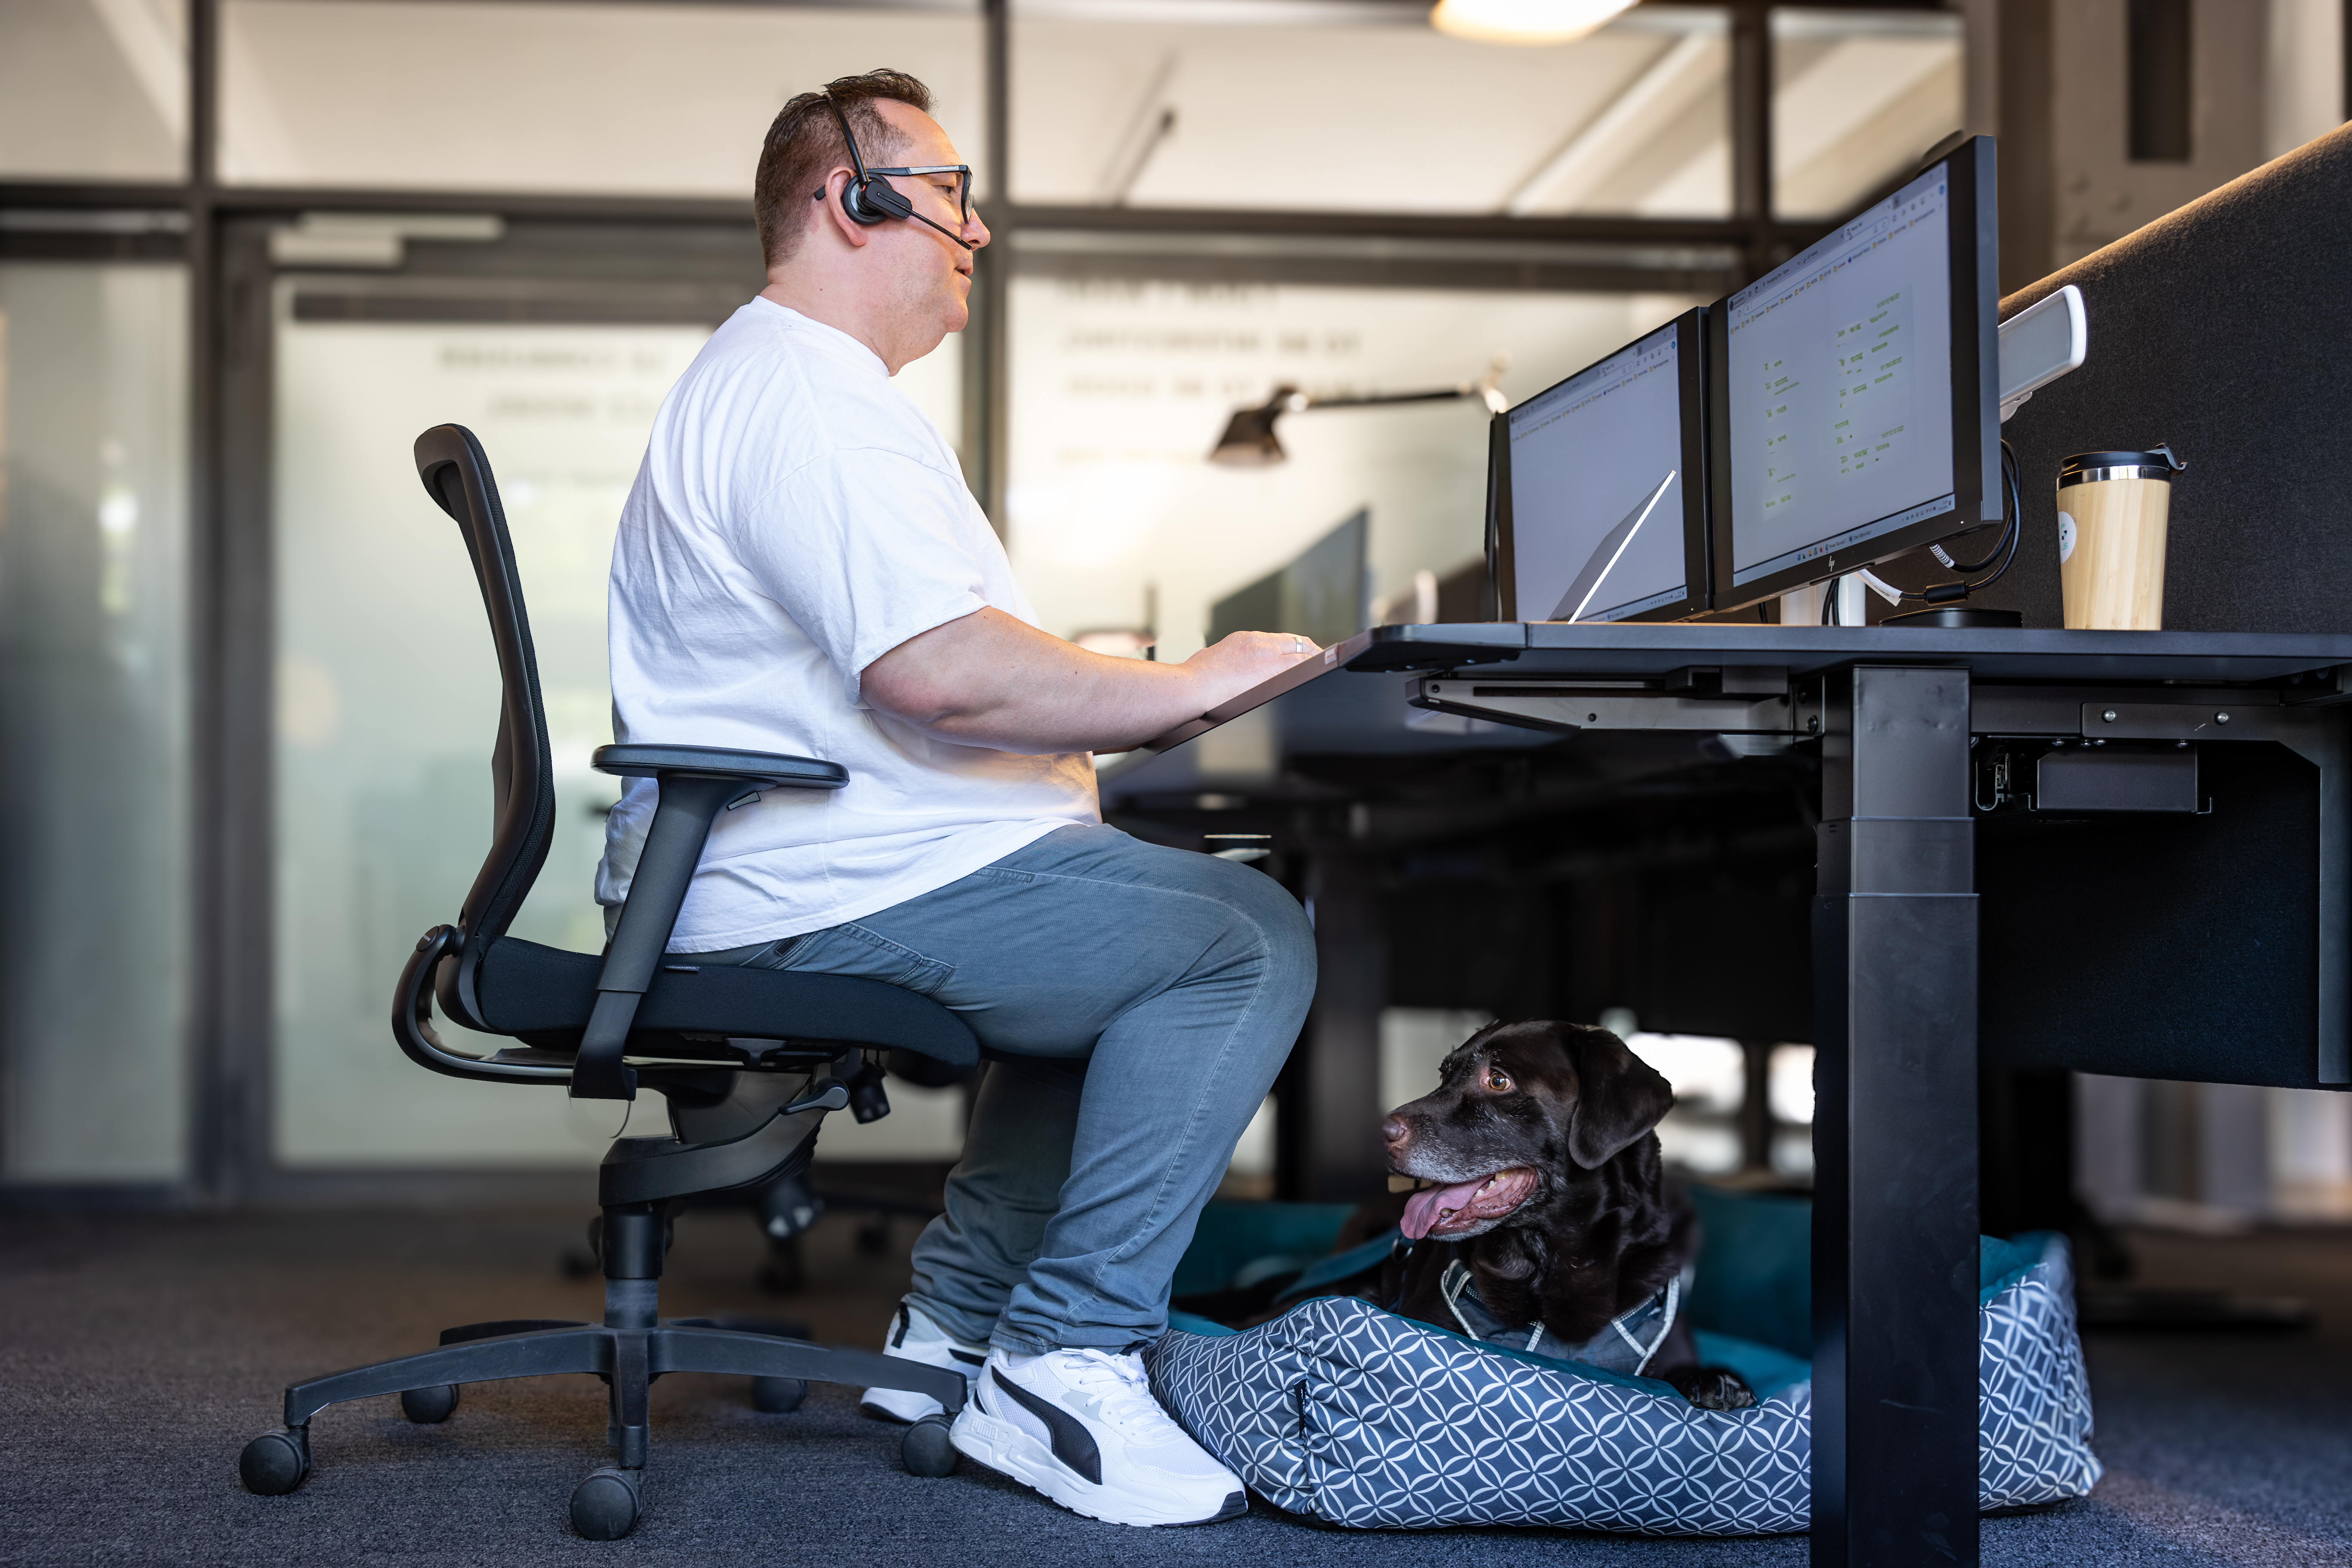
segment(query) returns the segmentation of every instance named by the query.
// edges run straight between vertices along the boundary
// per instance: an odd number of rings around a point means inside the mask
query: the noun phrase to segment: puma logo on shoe
[[[1005,1394],[1044,1424],[1049,1433],[1053,1456],[1088,1482],[1098,1486],[1102,1479],[1099,1450],[1093,1437],[1076,1415],[1012,1383],[983,1373],[987,1388]]]

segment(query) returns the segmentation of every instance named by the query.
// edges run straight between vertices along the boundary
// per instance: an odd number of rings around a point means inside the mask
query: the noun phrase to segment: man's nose
[[[1403,1119],[1392,1114],[1384,1120],[1381,1129],[1384,1143],[1392,1146],[1402,1144],[1409,1136],[1409,1126]]]

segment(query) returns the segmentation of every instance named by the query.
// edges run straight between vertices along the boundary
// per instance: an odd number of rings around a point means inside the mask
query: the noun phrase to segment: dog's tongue
[[[1533,1173],[1523,1168],[1512,1169],[1454,1185],[1418,1192],[1409,1200],[1400,1226],[1405,1237],[1417,1241],[1451,1221],[1480,1219],[1508,1212],[1523,1200],[1533,1184]]]
[[[1447,1187],[1426,1189],[1415,1193],[1408,1202],[1401,1224],[1402,1234],[1409,1239],[1417,1241],[1424,1237],[1435,1225],[1444,1211],[1460,1211],[1468,1206],[1471,1197],[1485,1182],[1483,1178]]]

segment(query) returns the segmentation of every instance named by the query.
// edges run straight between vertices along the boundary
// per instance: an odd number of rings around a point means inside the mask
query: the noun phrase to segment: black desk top
[[[1106,805],[1139,798],[1265,785],[1286,757],[1304,755],[1437,755],[1483,750],[1523,750],[1552,744],[1558,734],[1463,720],[1407,706],[1412,680],[1460,667],[1503,678],[1584,677],[1599,680],[1657,679],[1693,666],[1783,668],[1792,679],[1854,663],[1967,666],[1976,682],[2283,687],[2293,677],[2352,664],[2352,636],[2019,629],[1855,628],[1698,624],[1481,623],[1380,627],[1349,639],[1104,768],[1099,780]]]

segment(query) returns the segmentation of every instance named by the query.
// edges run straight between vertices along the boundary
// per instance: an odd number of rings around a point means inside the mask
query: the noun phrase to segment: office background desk
[[[1344,644],[1103,770],[1106,814],[1141,835],[1203,847],[1210,834],[1260,832],[1314,915],[1322,970],[1314,1014],[1276,1099],[1283,1185],[1294,1195],[1345,1200],[1381,1191],[1376,1020],[1381,1006],[1408,1001],[1581,1017],[1628,1002],[1648,1027],[1815,1044],[1813,1560],[1821,1563],[1975,1563],[1979,1064],[2313,1088],[2352,1082],[2346,771],[2352,637],[1509,624],[1381,628]]]

